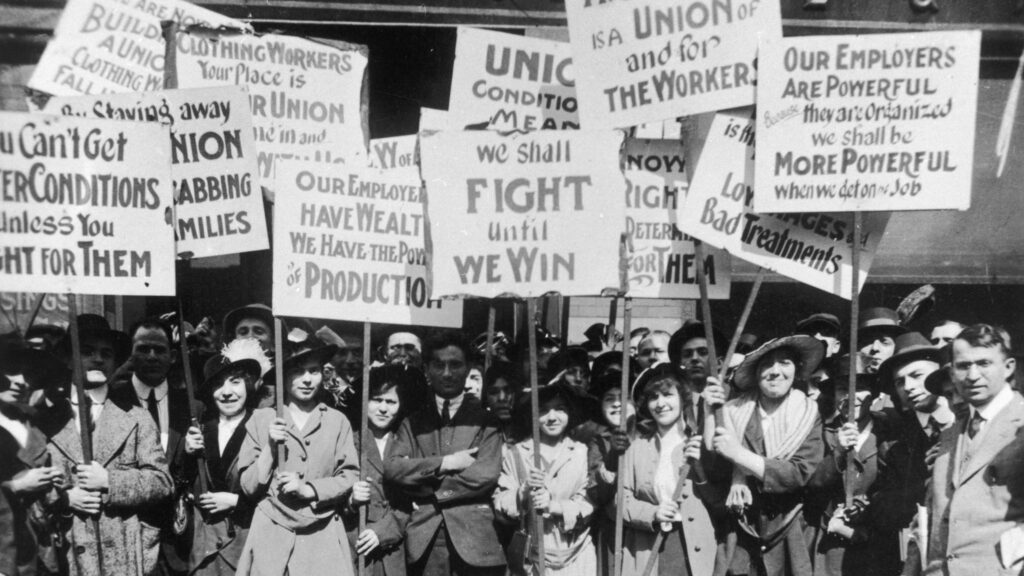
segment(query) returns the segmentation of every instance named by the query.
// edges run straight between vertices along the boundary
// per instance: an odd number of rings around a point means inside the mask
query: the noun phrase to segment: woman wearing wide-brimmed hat
[[[189,560],[189,574],[211,576],[235,573],[247,537],[256,502],[242,491],[240,478],[239,457],[246,434],[246,425],[259,400],[258,387],[262,374],[270,369],[270,359],[255,339],[237,339],[224,346],[220,353],[210,358],[204,365],[204,378],[197,395],[207,405],[203,428],[191,426],[185,438],[184,462],[178,464],[193,481],[194,506],[192,539]],[[199,465],[206,466],[209,483],[204,493],[199,490]]]
[[[733,382],[740,394],[724,405],[713,442],[715,451],[733,466],[732,482],[726,504],[734,513],[737,545],[727,563],[731,574],[786,575],[810,574],[813,568],[803,535],[804,521],[802,514],[804,489],[823,457],[823,443],[818,405],[793,385],[808,376],[822,360],[825,351],[822,343],[810,336],[789,336],[773,340],[748,355],[736,369]],[[711,382],[704,396],[710,409],[723,402],[724,392],[719,384]]]
[[[707,484],[697,484],[692,466],[684,482],[681,498],[674,500],[682,464],[688,459],[701,459],[701,437],[695,432],[696,425],[685,417],[691,396],[687,393],[691,385],[688,374],[673,363],[658,363],[641,373],[633,387],[632,397],[637,409],[638,430],[643,430],[625,452],[624,466],[619,472],[623,477],[625,531],[623,545],[623,576],[641,575],[652,554],[658,555],[655,574],[698,576],[710,574],[715,563],[716,545],[714,528],[705,501]],[[666,533],[661,547],[655,551],[654,544],[659,531]]]
[[[284,418],[277,418],[272,408],[257,409],[248,421],[240,458],[241,484],[246,496],[259,500],[238,568],[238,574],[277,576],[302,574],[310,576],[352,574],[353,561],[339,507],[358,479],[358,462],[351,425],[342,414],[319,401],[323,366],[338,350],[332,345],[299,353],[284,362]],[[284,461],[277,461],[277,446],[284,444]]]

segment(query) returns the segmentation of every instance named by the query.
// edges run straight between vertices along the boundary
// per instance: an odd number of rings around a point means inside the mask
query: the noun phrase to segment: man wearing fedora
[[[897,313],[893,310],[882,307],[873,307],[865,310],[861,313],[858,324],[858,349],[865,358],[866,362],[866,369],[868,373],[876,373],[883,362],[894,354],[894,338],[908,331],[900,325]]]
[[[48,506],[67,545],[58,552],[63,570],[72,575],[110,574],[142,576],[152,574],[156,567],[159,548],[159,529],[145,520],[140,512],[166,504],[172,492],[172,482],[156,424],[146,411],[109,393],[108,381],[114,376],[116,367],[128,358],[131,343],[126,333],[112,330],[103,317],[84,313],[77,320],[87,405],[79,407],[77,395],[72,391],[64,410],[53,411],[63,417],[56,425],[47,447],[53,465],[62,470],[66,482],[48,496]],[[87,416],[92,432],[93,462],[83,463],[79,420]],[[67,356],[67,364],[74,368],[69,334],[59,347]],[[99,517],[100,534],[94,534],[91,520]],[[102,543],[102,571],[99,565],[98,544]]]
[[[1003,575],[1020,574],[1024,568],[1024,503],[1022,499],[1021,480],[1024,474],[1024,398],[1013,387],[1015,364],[1009,335],[1001,328],[985,324],[966,327],[952,342],[952,381],[969,405],[969,416],[959,418],[954,426],[944,431],[940,439],[939,453],[933,468],[930,493],[931,532],[928,544],[926,574],[957,576]]]
[[[795,334],[811,336],[823,342],[826,348],[825,357],[830,358],[840,353],[842,347],[840,338],[841,326],[839,319],[834,315],[826,313],[815,313],[803,319],[796,324]]]

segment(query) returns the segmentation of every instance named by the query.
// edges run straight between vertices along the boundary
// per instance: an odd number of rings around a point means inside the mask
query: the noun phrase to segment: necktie
[[[929,439],[929,441],[933,442],[937,440],[941,433],[942,427],[940,423],[932,417],[930,417],[928,421],[928,426],[927,430]]]
[[[444,427],[448,426],[450,422],[450,402],[447,398],[443,402],[441,418],[442,420],[441,424]]]
[[[157,425],[159,431],[160,426],[160,422],[158,408],[158,402],[155,395],[155,389],[151,389],[150,394],[147,400],[147,408],[149,413]]]
[[[976,411],[969,422],[968,432],[969,438],[973,440],[980,430],[983,423],[985,419],[981,416],[980,412]]]

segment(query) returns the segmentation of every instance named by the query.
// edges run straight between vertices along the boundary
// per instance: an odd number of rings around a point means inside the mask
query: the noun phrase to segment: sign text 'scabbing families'
[[[626,204],[626,231],[630,241],[629,272],[629,294],[634,297],[671,298],[699,298],[697,279],[697,261],[692,240],[680,230],[676,222],[678,206],[684,201],[688,187],[684,148],[678,141],[664,140],[632,140],[627,140],[625,148]],[[728,299],[730,292],[731,268],[729,254],[715,249],[706,249],[704,267],[708,281],[709,298]]]
[[[620,237],[625,216],[623,197],[626,184],[618,166],[623,135],[619,132],[540,131],[522,135],[505,136],[489,131],[425,133],[421,135],[421,159],[429,197],[428,208],[431,229],[433,294],[438,296],[464,294],[491,297],[508,292],[525,297],[556,291],[566,295],[598,295],[605,287],[617,288]]]
[[[913,34],[807,37],[762,43],[759,60],[770,73],[760,77],[757,96],[757,171],[755,205],[762,212],[927,210],[969,208],[970,200],[981,31],[961,31]]]
[[[51,99],[44,110],[51,113],[72,116],[158,122],[168,125],[171,131],[171,172],[174,188],[176,249],[180,256],[205,257],[268,249],[268,243],[262,198],[256,168],[256,154],[247,92],[244,87],[225,86],[218,88],[161,91],[145,93]]]
[[[0,112],[0,282],[7,291],[32,292],[45,286],[47,291],[61,293],[143,295],[173,295],[175,291],[173,236],[168,228],[171,216],[170,141],[167,127],[154,123],[135,123],[5,112]]]
[[[196,31],[179,33],[176,38],[178,83],[180,87],[203,87],[235,84],[248,86],[258,154],[258,168],[266,187],[273,183],[276,160],[294,159],[332,164],[353,162],[358,167],[366,164],[366,143],[362,93],[367,54],[365,47],[353,45],[343,49],[301,38],[270,34],[261,36],[230,34],[214,36]]]
[[[680,227],[695,237],[747,261],[847,299],[851,298],[853,223],[851,213],[817,213],[768,214],[754,212],[754,123],[749,110],[742,112],[719,113],[715,116],[693,177],[689,194],[678,213]],[[860,259],[860,282],[864,282],[889,216],[888,212],[865,214]]]
[[[273,296],[274,311],[280,315],[419,325],[461,326],[462,301],[430,299],[426,266],[424,196],[420,179],[366,168],[356,169],[317,163],[288,160],[279,165],[277,188],[281,193],[275,206]]]
[[[576,74],[582,127],[589,129],[629,126],[683,116],[753,104],[758,69],[766,69],[756,63],[758,35],[773,39],[781,38],[780,0],[635,0],[628,2],[604,0],[566,0],[566,6]]]
[[[578,106],[575,89],[575,78],[569,44],[471,28],[459,28],[449,105],[449,120],[459,128],[472,124],[487,123],[491,128],[502,130],[579,129]]]

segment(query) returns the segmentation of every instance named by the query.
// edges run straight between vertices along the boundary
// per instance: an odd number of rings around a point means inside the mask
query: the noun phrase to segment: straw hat
[[[769,341],[756,350],[748,354],[744,360],[736,369],[734,373],[734,384],[741,390],[747,390],[756,385],[758,381],[757,367],[761,359],[772,351],[787,348],[792,350],[797,354],[799,362],[798,371],[795,375],[795,379],[799,380],[806,379],[818,366],[824,357],[826,348],[822,342],[810,336],[804,335],[792,335]]]

